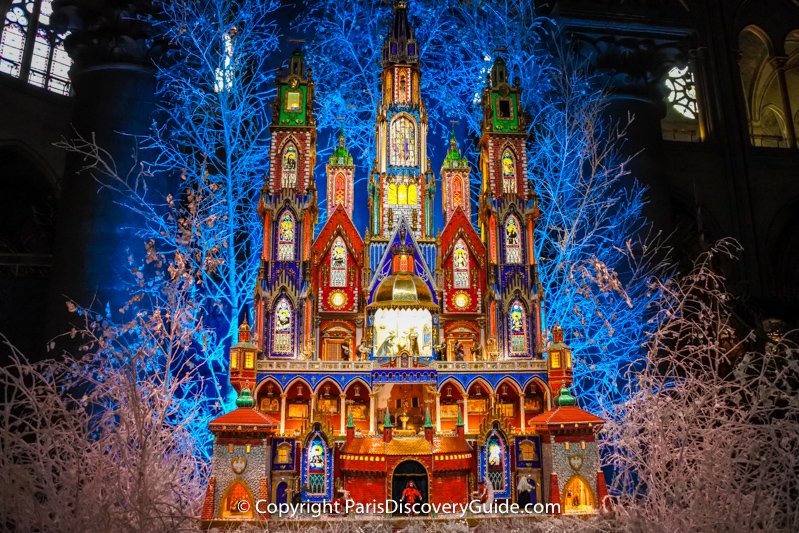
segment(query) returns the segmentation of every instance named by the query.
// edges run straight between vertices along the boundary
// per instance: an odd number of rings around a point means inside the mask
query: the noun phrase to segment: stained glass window
[[[307,448],[307,474],[308,485],[307,493],[313,495],[326,495],[326,483],[327,451],[324,441],[320,435],[317,435],[312,438]]]
[[[338,237],[333,244],[331,249],[330,264],[330,287],[347,287],[347,252],[345,244],[342,238]]]
[[[496,432],[492,432],[486,441],[485,453],[486,475],[487,481],[491,483],[492,487],[495,492],[504,492],[506,488],[505,472],[506,451],[503,440]]]
[[[459,206],[464,207],[464,190],[463,181],[461,176],[457,175],[453,178],[452,187],[452,195],[453,209],[455,209]]]
[[[453,255],[453,288],[469,288],[470,284],[469,277],[469,257],[467,248],[462,239],[456,243]]]
[[[509,149],[505,149],[502,155],[501,163],[502,169],[502,181],[503,193],[512,194],[516,192],[516,182],[515,161],[512,153]]]
[[[70,85],[68,73],[71,61],[64,48],[63,42],[68,33],[58,34],[50,26],[50,18],[52,14],[52,1],[14,0],[5,15],[3,30],[0,36],[0,72],[16,77],[25,79],[31,84],[64,95],[70,95]]]
[[[520,231],[518,220],[515,216],[510,216],[507,220],[505,226],[505,248],[506,262],[510,264],[520,264],[522,261],[521,247],[520,240],[521,240]]]
[[[388,185],[387,194],[387,200],[389,205],[416,205],[418,200],[418,189],[415,183],[408,184],[402,183],[392,183]]]
[[[510,352],[513,354],[526,354],[526,314],[524,308],[518,300],[514,300],[510,306],[508,319]]]
[[[293,317],[293,309],[289,300],[282,296],[275,307],[274,316],[274,328],[273,351],[277,353],[291,353],[292,349]]]
[[[416,165],[416,155],[415,128],[412,120],[404,116],[400,116],[393,121],[391,125],[390,141],[391,157],[391,164],[401,166],[412,166]]]
[[[293,143],[289,143],[284,150],[283,156],[282,179],[282,187],[287,188],[295,188],[297,184],[298,153],[296,147]]]
[[[696,88],[693,75],[687,66],[682,69],[674,66],[669,72],[665,80],[665,86],[668,91],[667,99],[673,108],[681,115],[689,119],[695,120],[698,116],[698,112],[696,94]]]
[[[343,174],[339,173],[335,179],[334,196],[334,200],[335,204],[344,206],[346,203],[346,192],[345,179]]]
[[[294,218],[290,211],[286,211],[280,219],[278,231],[278,261],[291,261],[295,259],[295,249],[296,227]]]

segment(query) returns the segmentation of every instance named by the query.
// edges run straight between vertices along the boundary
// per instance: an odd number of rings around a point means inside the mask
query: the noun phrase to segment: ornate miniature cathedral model
[[[479,169],[470,169],[453,136],[437,178],[427,155],[428,118],[421,92],[419,50],[404,2],[399,1],[382,50],[381,100],[376,119],[376,156],[371,170],[354,168],[343,131],[319,181],[327,188],[327,221],[316,237],[317,195],[313,79],[300,51],[292,54],[287,71],[278,72],[272,124],[271,164],[257,209],[263,221],[263,254],[256,287],[252,335],[248,324],[241,324],[239,342],[231,349],[230,380],[241,396],[237,409],[214,422],[215,456],[202,519],[206,521],[267,518],[255,501],[331,501],[346,493],[356,502],[399,500],[407,488],[417,489],[423,502],[470,502],[480,482],[491,485],[494,499],[560,503],[562,512],[597,510],[606,494],[594,434],[602,420],[579,409],[567,390],[571,384],[571,356],[558,327],[553,332],[553,344],[545,349],[541,325],[542,294],[537,277],[533,238],[538,212],[532,183],[527,180],[527,123],[520,104],[520,89],[512,84],[504,60],[496,59],[483,92]],[[354,175],[368,170],[368,226],[362,235],[353,223]],[[444,229],[437,235],[433,227],[435,183],[442,187]],[[479,206],[470,205],[470,183],[480,181]],[[475,208],[479,229],[470,221]]]

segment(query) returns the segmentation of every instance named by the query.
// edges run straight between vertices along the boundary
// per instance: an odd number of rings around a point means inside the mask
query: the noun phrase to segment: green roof
[[[462,155],[457,146],[457,144],[454,131],[453,130],[450,140],[450,147],[446,155],[442,166],[445,168],[464,168],[468,167],[468,162]]]
[[[554,404],[559,407],[571,406],[575,406],[577,402],[575,397],[570,394],[568,388],[565,386],[563,386],[554,400]]]
[[[347,166],[353,166],[353,159],[346,147],[343,127],[339,129],[338,140],[338,145],[330,157],[329,162],[330,165]]]
[[[245,386],[240,393],[238,397],[235,402],[237,407],[242,408],[251,408],[255,406],[255,401],[252,397],[249,387]]]

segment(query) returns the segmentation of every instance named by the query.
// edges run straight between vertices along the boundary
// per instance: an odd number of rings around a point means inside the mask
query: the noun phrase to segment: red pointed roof
[[[332,244],[337,229],[341,227],[349,244],[352,248],[357,256],[364,248],[364,244],[361,237],[343,206],[338,205],[325,223],[319,234],[314,241],[312,248],[315,253],[319,253],[320,258]]]
[[[592,427],[603,425],[605,420],[575,406],[560,406],[550,411],[544,412],[528,420],[527,426],[539,428],[547,430],[560,429],[568,429]]]
[[[463,229],[465,240],[472,253],[478,260],[482,262],[485,256],[485,247],[471,223],[469,219],[465,214],[461,206],[458,206],[450,219],[444,228],[441,235],[442,250],[441,255],[442,259],[446,259],[452,251],[459,230]]]
[[[217,431],[234,430],[238,429],[250,431],[257,430],[265,430],[279,427],[279,421],[275,418],[269,415],[263,413],[251,407],[238,407],[232,411],[218,417],[209,423],[209,427],[212,432]]]

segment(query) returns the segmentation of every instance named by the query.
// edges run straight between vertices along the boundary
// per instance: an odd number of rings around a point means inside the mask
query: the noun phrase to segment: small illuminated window
[[[245,451],[247,454],[251,453],[251,445],[249,444],[247,444],[245,448]]]
[[[284,442],[279,444],[277,450],[277,457],[276,462],[279,464],[287,464],[291,462],[290,460],[291,444]]]
[[[568,450],[570,449],[570,444],[567,440],[567,442],[565,442],[565,449]]]
[[[62,43],[69,33],[58,33],[50,27],[50,18],[52,14],[52,0],[33,1],[29,0],[13,0],[9,9],[5,14],[3,29],[0,38],[0,72],[25,80],[31,84],[62,95],[70,95],[70,83],[68,73],[72,63]]]
[[[253,369],[254,367],[254,353],[249,351],[247,351],[246,353],[245,351],[244,368],[247,369]]]
[[[237,353],[233,353],[232,355],[231,353],[230,370],[234,370],[238,368],[238,355]]]
[[[664,83],[666,88],[669,92],[667,96],[667,100],[675,110],[684,117],[693,120],[698,119],[698,112],[696,92],[696,87],[693,74],[687,66],[682,69],[674,66],[669,72]]]
[[[555,351],[557,352],[551,352],[550,354],[551,366],[554,370],[560,368],[561,364],[560,351]]]
[[[585,441],[581,441],[581,449],[583,449],[584,450],[586,446]]]
[[[288,91],[286,94],[286,102],[285,107],[287,112],[297,112],[301,111],[301,93],[298,91]]]

